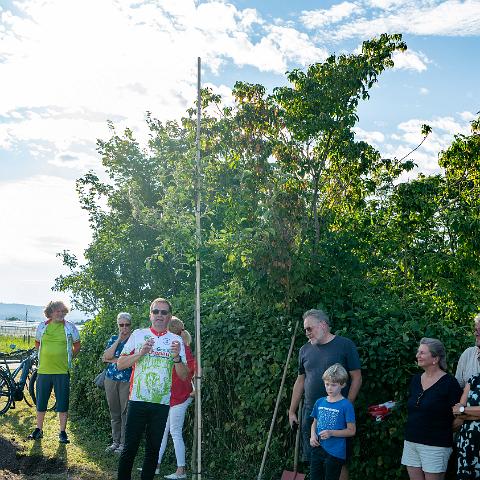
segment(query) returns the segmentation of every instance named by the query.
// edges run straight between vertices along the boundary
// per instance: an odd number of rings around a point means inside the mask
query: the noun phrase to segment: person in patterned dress
[[[469,378],[480,373],[480,314],[477,314],[474,319],[474,326],[475,346],[469,347],[461,354],[458,363],[455,376],[462,389],[464,388]]]
[[[471,377],[465,386],[460,402],[453,407],[453,413],[456,418],[463,420],[463,422],[457,436],[457,480],[461,480],[480,479],[480,374],[476,374]]]
[[[129,392],[130,380],[132,368],[121,370],[117,370],[117,361],[125,345],[131,334],[131,314],[124,312],[117,314],[118,335],[113,335],[107,343],[106,348],[101,359],[108,364],[105,377],[105,391],[111,419],[112,439],[112,444],[106,448],[106,453],[113,452],[119,454],[122,452],[125,438],[125,427]]]

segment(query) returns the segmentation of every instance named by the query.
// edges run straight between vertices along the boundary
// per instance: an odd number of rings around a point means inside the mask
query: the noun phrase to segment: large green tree
[[[478,120],[472,123],[472,135],[458,137],[439,157],[445,173],[401,182],[400,175],[414,166],[410,159],[384,159],[372,146],[355,138],[359,102],[368,100],[371,89],[383,71],[393,66],[393,54],[406,48],[400,35],[384,35],[364,43],[359,53],[337,56],[287,74],[288,85],[267,92],[263,86],[238,82],[233,90],[234,104],[227,107],[209,90],[202,91],[202,248],[202,284],[205,470],[225,478],[254,478],[261,454],[293,327],[303,310],[316,306],[326,308],[334,321],[334,331],[354,339],[360,350],[365,381],[358,402],[358,427],[351,478],[402,478],[399,458],[404,412],[402,408],[384,424],[374,424],[366,415],[367,404],[391,399],[404,400],[410,375],[415,371],[414,351],[421,336],[441,337],[451,355],[450,366],[468,341],[464,327],[479,304],[478,180],[479,142]],[[73,405],[83,405],[86,397],[93,413],[100,401],[91,384],[91,374],[119,308],[133,311],[139,324],[150,300],[158,295],[172,297],[177,312],[192,329],[195,253],[195,107],[179,121],[161,122],[146,115],[151,140],[142,148],[128,129],[119,135],[111,125],[111,139],[97,142],[107,179],[89,173],[77,182],[81,204],[89,213],[93,239],[86,251],[84,265],[67,251],[62,255],[72,272],[57,279],[56,288],[71,291],[77,306],[101,313],[83,329],[87,353],[79,358],[73,390]],[[291,362],[265,478],[277,478],[292,442],[285,414],[295,373],[295,362]]]

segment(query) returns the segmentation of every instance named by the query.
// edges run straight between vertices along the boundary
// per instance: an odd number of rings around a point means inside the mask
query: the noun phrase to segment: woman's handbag
[[[99,388],[103,389],[105,388],[104,385],[106,373],[106,369],[105,368],[102,372],[97,375],[93,381],[94,384]]]

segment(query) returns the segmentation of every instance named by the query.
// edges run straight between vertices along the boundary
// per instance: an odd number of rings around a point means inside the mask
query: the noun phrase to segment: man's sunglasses
[[[151,313],[155,315],[161,314],[162,315],[167,315],[171,312],[168,310],[164,310],[155,309],[151,310]]]
[[[128,327],[132,325],[129,323],[119,323],[118,326],[121,327],[125,327],[129,326]]]

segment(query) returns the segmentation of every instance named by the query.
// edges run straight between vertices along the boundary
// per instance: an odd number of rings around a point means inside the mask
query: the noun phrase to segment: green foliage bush
[[[209,472],[221,475],[225,478],[255,478],[260,464],[288,350],[295,319],[274,308],[263,309],[250,300],[244,299],[215,305],[204,319],[205,324],[203,328],[204,388],[203,392],[205,461]],[[463,329],[453,325],[445,325],[428,312],[421,312],[413,319],[407,319],[402,311],[379,305],[375,310],[357,309],[332,318],[335,332],[353,339],[359,347],[364,382],[356,405],[358,433],[354,440],[354,455],[351,462],[351,479],[403,478],[406,474],[400,464],[404,425],[406,417],[405,402],[411,376],[419,370],[414,359],[419,340],[425,335],[443,340],[448,353],[449,368],[452,373],[460,354],[472,341],[469,328]],[[287,412],[296,371],[298,349],[306,341],[301,330],[297,338],[294,356],[289,366],[286,388],[283,393],[266,467],[264,479],[278,479],[283,469],[291,469],[293,464],[293,438],[289,429]],[[395,399],[401,405],[386,421],[378,423],[367,416],[367,406]]]
[[[224,479],[255,478],[258,472],[295,322],[305,308],[324,305],[319,302],[300,308],[290,315],[278,308],[259,306],[253,298],[246,296],[234,298],[231,291],[217,289],[204,296],[202,323],[203,381],[202,385],[204,470],[207,478],[221,475]],[[351,463],[351,479],[405,478],[405,473],[400,464],[404,425],[406,417],[405,400],[411,376],[418,371],[415,362],[416,349],[421,336],[440,338],[446,346],[449,369],[452,373],[460,353],[472,343],[470,323],[465,328],[439,321],[432,312],[417,310],[413,317],[411,311],[389,303],[365,298],[366,307],[332,315],[334,333],[352,338],[358,346],[362,362],[363,385],[356,403],[357,434],[354,440],[354,453]],[[74,409],[104,425],[105,436],[109,431],[109,417],[103,391],[93,385],[92,378],[103,368],[99,358],[109,337],[115,330],[115,312],[105,312],[88,322],[82,333],[82,352],[76,363],[72,385],[72,402]],[[283,469],[292,469],[294,438],[289,428],[287,412],[292,388],[297,373],[297,353],[306,338],[299,328],[294,350],[266,464],[264,479],[269,480],[278,479]],[[374,422],[367,414],[367,406],[395,399],[401,406],[383,422]],[[191,299],[181,297],[174,299],[175,313],[184,320],[188,329],[194,331]],[[143,309],[125,308],[133,314],[135,327],[147,325],[147,307]],[[191,444],[194,408],[190,408],[185,433],[188,451]]]

